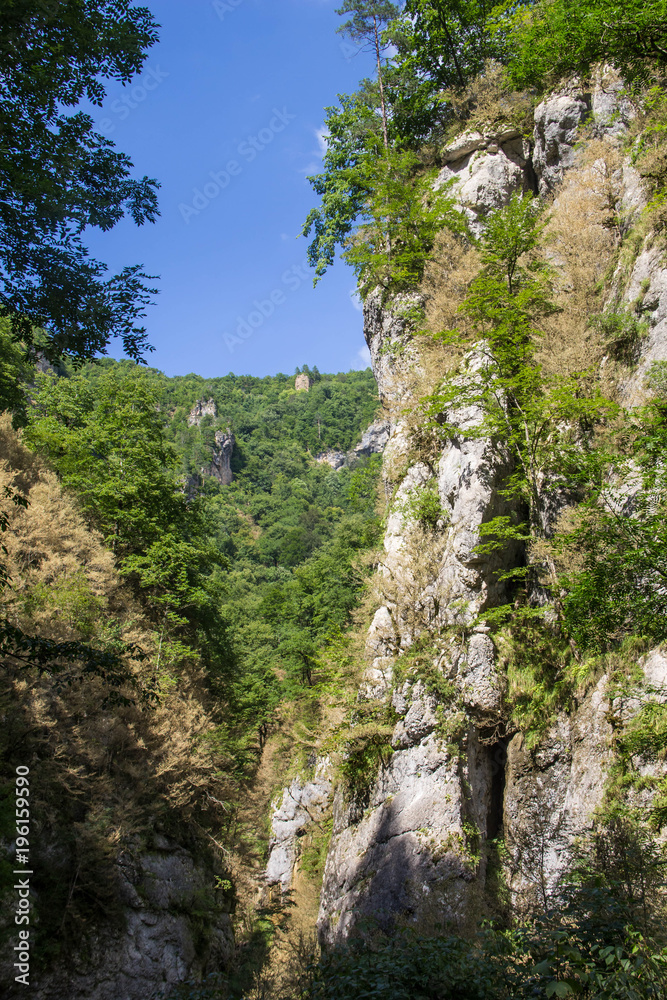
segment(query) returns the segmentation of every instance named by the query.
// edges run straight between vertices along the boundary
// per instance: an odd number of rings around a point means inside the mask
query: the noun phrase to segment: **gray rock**
[[[216,479],[223,485],[230,485],[233,480],[233,473],[231,467],[231,462],[235,441],[234,435],[229,431],[217,431],[215,434],[215,443],[213,451],[212,461],[209,470],[209,474]]]
[[[443,163],[448,164],[461,160],[474,151],[489,149],[490,145],[497,147],[493,151],[498,152],[498,147],[521,137],[520,130],[510,125],[487,129],[483,132],[472,130],[467,130],[458,136],[441,151],[441,159]]]
[[[388,420],[381,420],[374,423],[369,426],[362,436],[361,442],[352,449],[356,455],[360,457],[364,456],[369,457],[375,454],[382,454],[389,439],[391,426]]]
[[[193,405],[188,418],[188,426],[199,426],[204,416],[217,417],[217,408],[214,398],[206,400],[199,400]]]
[[[418,927],[448,920],[464,927],[472,899],[469,885],[484,875],[467,846],[463,822],[475,825],[483,837],[490,833],[488,805],[493,777],[492,761],[485,747],[480,746],[473,731],[468,735],[466,760],[462,765],[439,747],[437,738],[431,731],[412,747],[395,752],[368,793],[365,808],[357,802],[348,803],[340,790],[335,794],[333,838],[325,869],[318,926],[322,942],[329,944],[342,943],[359,921],[370,919],[388,931],[398,923]],[[472,795],[463,787],[475,788]]]
[[[311,824],[321,821],[330,804],[332,785],[329,774],[329,760],[322,760],[318,764],[313,780],[303,783],[295,778],[288,787],[284,789],[280,805],[274,810],[271,821],[271,839],[269,847],[269,856],[265,876],[268,885],[280,885],[282,892],[286,892],[291,888],[297,856],[297,840]]]
[[[646,398],[645,378],[651,365],[657,361],[667,361],[667,269],[663,263],[663,255],[660,249],[649,245],[638,256],[624,294],[625,305],[634,307],[638,313],[638,317],[648,323],[648,336],[641,346],[637,366],[621,388],[623,400],[627,405],[633,406],[641,404]]]
[[[234,940],[231,919],[220,893],[215,891],[215,875],[197,863],[189,852],[166,840],[158,851],[123,853],[118,858],[118,895],[125,908],[123,931],[101,927],[87,941],[88,955],[75,957],[67,970],[57,969],[41,978],[36,973],[32,993],[37,1000],[144,1000],[150,1000],[180,983],[228,968],[234,953]],[[209,909],[209,925],[205,936],[192,911],[201,911],[203,904]]]
[[[348,463],[348,457],[347,453],[339,451],[329,451],[319,453],[314,456],[316,462],[323,464],[327,464],[336,471],[343,468],[347,467]]]
[[[430,926],[444,919],[464,928],[485,881],[484,852],[473,860],[464,832],[475,826],[481,843],[503,832],[515,859],[507,874],[517,903],[549,893],[563,869],[573,837],[587,829],[593,808],[601,802],[612,753],[605,677],[572,713],[560,713],[544,740],[531,751],[518,735],[507,745],[502,735],[504,684],[495,664],[495,649],[488,628],[473,622],[509,597],[498,574],[523,558],[519,543],[495,553],[478,552],[484,523],[512,512],[511,504],[499,494],[512,467],[500,448],[475,434],[482,416],[473,406],[448,416],[462,431],[444,446],[438,460],[415,461],[404,412],[412,406],[412,388],[421,363],[404,316],[407,307],[421,304],[417,296],[403,298],[388,306],[379,290],[364,302],[365,333],[382,401],[390,416],[390,436],[384,452],[384,477],[394,502],[388,517],[378,583],[383,598],[367,635],[365,669],[359,697],[389,699],[398,717],[391,739],[393,753],[363,789],[335,792],[333,834],[325,870],[318,926],[323,943],[342,943],[360,921],[370,917],[386,928],[399,924]],[[489,211],[506,204],[513,193],[534,189],[537,179],[541,195],[549,194],[576,163],[581,124],[593,116],[597,136],[621,137],[629,113],[619,88],[600,77],[591,95],[571,91],[548,98],[536,109],[534,167],[529,146],[517,134],[465,133],[447,147],[438,184],[448,183],[478,234]],[[667,273],[648,246],[635,264],[626,298],[642,296],[643,315],[650,318],[651,330],[633,387],[651,360],[667,357]],[[429,670],[439,671],[451,691],[440,700],[433,692],[447,686],[428,684],[417,674],[395,685],[397,659],[406,656],[421,633],[433,643]],[[412,491],[433,481],[434,473],[444,517],[438,531],[420,534],[404,511]],[[645,203],[640,177],[626,158],[613,181],[622,226],[630,224]],[[643,662],[647,683],[659,688],[667,678],[667,658],[657,652]],[[475,378],[484,354],[472,352],[462,367],[461,379]],[[547,519],[553,520],[568,500],[556,483]],[[425,612],[421,624],[405,610]]]
[[[538,106],[535,112],[533,166],[538,182],[540,195],[545,196],[562,180],[563,172],[574,164],[576,155],[575,147],[578,140],[580,125],[591,116],[591,99],[589,95],[564,93],[549,97]]]
[[[562,713],[535,749],[528,750],[520,733],[509,743],[504,806],[504,827],[505,839],[513,861],[509,868],[509,886],[517,904],[544,904],[556,887],[560,876],[567,865],[573,840],[590,828],[594,812],[602,803],[612,756],[613,732],[609,718],[608,676],[604,675],[571,714]],[[644,686],[654,699],[667,700],[667,656],[660,650],[654,650],[640,662],[644,672]],[[641,700],[628,699],[622,710],[627,720],[640,709]],[[656,764],[652,772],[665,768],[663,764]]]
[[[382,454],[389,439],[391,425],[387,420],[372,423],[363,434],[360,442],[348,453],[335,450],[319,453],[314,456],[318,463],[327,464],[336,471],[345,468],[354,467],[362,457],[369,457],[374,454]]]
[[[529,149],[521,142],[517,143],[515,131],[505,146],[485,139],[485,148],[478,146],[471,152],[446,164],[440,172],[435,184],[437,190],[448,184],[457,202],[465,213],[473,233],[478,236],[483,230],[483,220],[489,213],[506,205],[514,193],[522,193],[532,189],[532,173],[528,163]]]

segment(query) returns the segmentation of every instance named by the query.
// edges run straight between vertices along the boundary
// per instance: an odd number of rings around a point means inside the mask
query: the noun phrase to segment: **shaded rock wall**
[[[101,927],[88,941],[85,952],[73,958],[67,972],[60,970],[43,982],[35,968],[31,977],[31,995],[38,1000],[138,1000],[151,1000],[176,985],[228,966],[234,953],[234,940],[230,917],[222,892],[216,891],[214,874],[188,851],[166,837],[156,835],[151,849],[126,850],[119,856],[117,864],[118,895],[123,907],[121,930]],[[7,996],[22,997],[26,989],[21,986]],[[197,915],[207,911],[206,931]],[[8,975],[5,982],[10,983],[14,977]]]

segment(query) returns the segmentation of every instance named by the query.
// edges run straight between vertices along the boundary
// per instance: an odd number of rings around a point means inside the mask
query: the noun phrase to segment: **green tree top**
[[[338,32],[348,35],[354,42],[369,44],[375,54],[380,96],[384,145],[386,150],[389,146],[387,115],[382,66],[382,51],[385,46],[382,37],[383,30],[390,22],[398,17],[400,12],[398,5],[384,0],[348,0],[335,12],[340,15],[352,14],[352,18],[338,28]]]
[[[120,337],[126,354],[137,359],[147,347],[141,319],[152,292],[138,264],[107,278],[105,265],[90,257],[82,236],[89,225],[106,231],[128,214],[137,225],[157,218],[156,180],[131,178],[132,161],[94,130],[92,118],[81,111],[66,113],[84,98],[99,106],[105,97],[104,80],[111,78],[127,83],[142,68],[147,50],[157,38],[157,25],[147,7],[135,7],[126,0],[64,0],[58,3],[36,3],[29,0],[16,0],[3,6],[0,34],[0,312],[12,319],[13,335],[30,348],[34,342],[34,327],[47,331],[38,348],[54,363],[65,353],[84,359],[106,351],[111,338]]]

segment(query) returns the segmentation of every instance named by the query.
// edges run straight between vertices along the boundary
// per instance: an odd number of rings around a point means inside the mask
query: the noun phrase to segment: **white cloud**
[[[357,354],[357,358],[361,361],[364,367],[370,366],[371,362],[371,354],[369,349],[366,345],[359,350]]]
[[[356,310],[362,312],[363,310],[363,304],[361,298],[357,289],[353,287],[349,294],[351,303]]]
[[[305,168],[301,168],[298,172],[308,175],[312,175],[320,173],[322,168],[322,159],[327,149],[327,142],[328,132],[325,125],[323,125],[313,131],[317,144],[317,149],[310,150],[310,155],[316,158],[309,162]]]
[[[321,158],[324,156],[327,150],[327,142],[329,137],[329,133],[325,125],[322,125],[321,127],[315,130],[315,134],[318,144],[319,154]]]

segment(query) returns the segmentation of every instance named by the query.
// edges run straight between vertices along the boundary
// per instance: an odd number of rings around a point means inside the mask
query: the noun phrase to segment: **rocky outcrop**
[[[545,196],[554,190],[563,179],[564,171],[574,164],[576,152],[575,148],[579,137],[579,127],[591,116],[591,100],[589,94],[566,94],[556,94],[539,104],[535,112],[535,120],[533,166],[537,180],[540,195]]]
[[[233,473],[231,467],[231,463],[235,441],[234,435],[229,431],[216,431],[215,436],[215,444],[213,450],[212,461],[208,471],[211,476],[215,478],[223,485],[230,485],[233,480]]]
[[[188,418],[188,426],[200,426],[202,419],[206,416],[217,417],[217,406],[214,399],[211,398],[207,400],[199,400],[193,405]]]
[[[303,391],[308,392],[314,382],[308,374],[303,373],[296,376],[295,383],[295,388],[297,392]]]
[[[359,919],[374,918],[386,927],[397,921],[420,924],[431,910],[462,928],[468,918],[473,895],[466,886],[484,879],[484,866],[472,862],[472,840],[494,836],[498,830],[496,741],[491,734],[502,705],[503,682],[495,667],[494,646],[483,625],[462,641],[436,639],[446,627],[463,628],[481,608],[496,604],[504,595],[497,581],[498,555],[480,557],[475,551],[482,522],[508,511],[498,491],[507,473],[505,458],[483,440],[453,442],[441,456],[436,481],[444,516],[442,527],[432,533],[412,532],[404,512],[410,494],[434,478],[424,464],[413,466],[398,489],[394,511],[388,519],[382,568],[389,600],[376,611],[367,644],[368,665],[361,694],[365,698],[386,697],[394,685],[393,706],[400,718],[391,737],[394,752],[361,803],[339,791],[335,800],[332,844],[324,875],[319,927],[324,942],[342,941]],[[436,649],[429,666],[434,676],[452,687],[451,704],[438,704],[422,681],[410,679],[396,691],[393,676],[415,641],[425,635],[434,637]]]
[[[506,736],[503,715],[504,679],[497,668],[495,648],[487,628],[473,624],[480,612],[507,599],[499,571],[522,563],[521,546],[483,555],[476,550],[484,522],[511,512],[500,491],[511,468],[501,448],[464,431],[478,423],[479,413],[456,414],[462,433],[445,447],[437,460],[415,462],[403,412],[410,407],[412,382],[421,362],[407,319],[410,308],[421,303],[416,295],[386,303],[378,291],[365,300],[365,333],[381,398],[390,417],[390,435],[384,454],[384,473],[395,499],[387,523],[377,587],[383,596],[367,637],[365,673],[358,698],[390,700],[397,720],[377,774],[362,788],[336,788],[333,834],[325,870],[318,927],[323,943],[342,943],[363,920],[385,926],[443,923],[464,928],[484,893],[489,840],[503,832],[514,856],[507,875],[516,901],[549,889],[562,871],[573,837],[585,830],[602,799],[612,748],[608,678],[604,675],[573,712],[560,714],[541,742],[529,749],[521,735]],[[568,171],[577,168],[581,124],[589,121],[594,136],[618,137],[631,113],[617,83],[600,78],[591,94],[570,90],[546,99],[536,110],[533,140],[528,141],[511,128],[465,133],[443,151],[438,185],[449,184],[475,233],[481,232],[485,216],[520,191],[556,192]],[[636,260],[626,296],[641,294],[652,327],[639,368],[666,354],[667,335],[667,277],[656,255]],[[615,176],[619,215],[630,220],[643,203],[638,176],[626,159]],[[423,489],[437,490],[443,517],[427,529],[414,522],[412,499]],[[656,652],[643,663],[645,677],[653,671],[661,685],[667,685],[667,658]],[[475,353],[463,364],[462,377],[474,377]],[[424,652],[419,657],[410,655],[418,639]]]
[[[491,212],[507,204],[512,194],[533,190],[535,184],[531,160],[531,144],[515,129],[508,127],[483,134],[478,132],[465,132],[442,152],[442,157],[446,164],[440,172],[436,182],[436,189],[448,185],[467,217],[471,229],[476,236],[482,231],[484,218]]]
[[[446,751],[435,729],[433,712],[429,717],[422,714],[412,747],[396,750],[363,803],[348,802],[340,789],[336,796],[332,845],[326,863],[318,924],[322,940],[328,944],[343,942],[359,921],[372,921],[387,931],[398,925],[424,926],[449,920],[463,928],[469,916],[471,900],[469,885],[479,877],[475,856],[476,844],[469,831],[474,828],[477,836],[495,835],[497,828],[496,818],[489,812],[494,776],[493,755],[481,744],[472,726],[464,737],[465,758]]]
[[[382,454],[389,439],[390,433],[390,426],[389,422],[385,420],[381,420],[370,425],[364,433],[359,444],[354,447],[353,451],[357,457],[369,457],[374,454]]]
[[[327,464],[336,471],[343,468],[353,467],[361,458],[368,457],[374,454],[382,454],[390,437],[390,422],[383,420],[371,424],[364,433],[360,442],[349,452],[345,452],[334,450],[320,453],[315,456],[315,460],[320,463]]]
[[[625,703],[615,702],[610,693],[608,675],[604,674],[572,713],[561,713],[537,746],[528,748],[522,735],[516,734],[508,744],[503,824],[505,838],[512,860],[509,870],[509,887],[517,904],[544,904],[566,866],[573,841],[590,827],[593,812],[602,805],[613,755],[614,732],[611,718],[628,722],[640,708],[639,692],[648,690],[653,700],[667,701],[667,655],[657,648],[640,660],[644,681],[637,686],[638,697],[626,699]],[[644,774],[665,774],[665,763],[657,762],[644,769]]]
[[[281,801],[274,810],[271,819],[271,836],[266,874],[267,885],[279,885],[283,894],[291,888],[298,855],[298,842],[312,824],[321,822],[330,806],[332,788],[329,760],[319,762],[312,780],[303,782],[295,778],[288,787],[284,789]]]
[[[335,471],[348,467],[349,463],[348,453],[335,450],[325,452],[321,452],[315,455],[315,461],[321,464],[327,464]]]
[[[78,956],[66,972],[61,971],[42,986],[35,969],[31,993],[38,1000],[146,1000],[167,994],[175,985],[227,968],[234,954],[234,941],[229,908],[224,892],[216,889],[215,875],[174,841],[156,834],[150,850],[123,851],[117,863],[118,895],[123,907],[123,930],[103,929],[87,941],[87,957]],[[199,917],[205,910],[207,929],[203,935]]]

